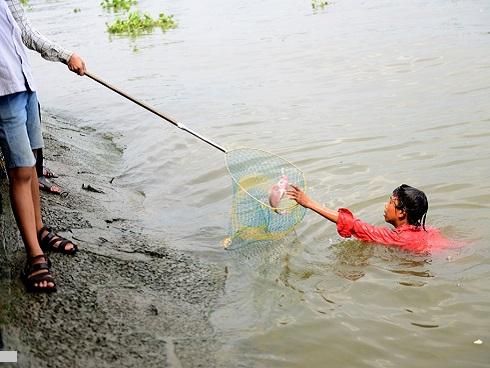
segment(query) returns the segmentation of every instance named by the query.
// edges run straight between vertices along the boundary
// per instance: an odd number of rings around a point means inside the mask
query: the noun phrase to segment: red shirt
[[[426,252],[445,248],[450,245],[448,239],[442,236],[438,229],[430,227],[426,227],[426,232],[421,226],[417,227],[413,225],[405,224],[393,229],[382,227],[378,227],[364,222],[354,217],[350,210],[344,208],[340,208],[337,224],[337,230],[340,236],[348,238],[352,236],[360,240],[398,247],[407,250],[415,252]]]

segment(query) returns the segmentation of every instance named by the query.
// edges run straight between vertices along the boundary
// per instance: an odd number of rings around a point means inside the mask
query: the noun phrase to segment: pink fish
[[[277,208],[280,207],[280,203],[287,189],[288,185],[288,178],[286,175],[282,174],[278,182],[272,186],[269,192],[269,203],[271,207],[275,209],[276,212],[280,214],[284,214],[283,211],[278,211]]]

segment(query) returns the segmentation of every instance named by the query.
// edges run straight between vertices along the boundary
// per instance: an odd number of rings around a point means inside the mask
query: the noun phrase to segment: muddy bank
[[[142,195],[117,186],[121,152],[110,140],[45,112],[44,117],[46,150],[45,155],[49,167],[61,176],[54,180],[69,194],[65,197],[42,193],[43,217],[45,221],[79,244],[80,252],[74,257],[51,253],[53,272],[59,291],[52,295],[34,295],[26,293],[18,276],[25,260],[25,252],[12,215],[8,198],[8,184],[1,173],[2,212],[0,219],[0,316],[3,350],[17,350],[19,362],[15,367],[213,367],[218,365],[216,354],[219,347],[219,339],[209,321],[209,316],[223,291],[225,275],[223,267],[206,262],[193,255],[169,249],[162,239],[145,231],[138,223],[137,214],[141,211]],[[86,190],[88,185],[104,193]]]

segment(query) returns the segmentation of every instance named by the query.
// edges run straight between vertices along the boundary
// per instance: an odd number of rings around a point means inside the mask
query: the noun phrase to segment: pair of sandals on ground
[[[51,274],[51,262],[45,254],[27,258],[26,264],[21,273],[21,278],[29,292],[43,292],[48,293],[56,291],[56,284]],[[69,255],[74,255],[77,253],[78,249],[77,245],[70,241],[56,234],[53,229],[47,226],[43,226],[38,233],[38,240],[42,250],[58,252]]]

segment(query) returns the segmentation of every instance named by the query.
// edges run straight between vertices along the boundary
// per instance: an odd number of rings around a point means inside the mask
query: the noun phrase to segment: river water
[[[305,171],[311,197],[334,208],[348,206],[362,219],[382,226],[383,207],[392,189],[404,182],[426,191],[430,204],[428,221],[447,235],[467,243],[466,247],[430,257],[419,257],[391,249],[340,240],[333,225],[309,212],[293,236],[273,244],[263,244],[236,252],[224,251],[219,244],[227,236],[232,184],[226,170],[222,153],[87,79],[66,72],[63,64],[46,62],[33,53],[32,58],[43,107],[110,137],[123,152],[124,166],[116,181],[140,193],[141,204],[132,209],[150,231],[158,232],[165,243],[220,262],[229,270],[225,294],[211,317],[222,344],[223,365],[233,367],[488,367],[490,363],[490,227],[490,2],[486,0],[382,1],[332,1],[324,9],[314,10],[309,0],[267,1],[139,1],[138,7],[155,15],[162,11],[174,15],[180,27],[162,34],[160,30],[138,38],[110,37],[104,30],[114,15],[101,9],[98,2],[30,0],[29,19],[39,30],[85,57],[89,70],[228,148],[246,146],[264,149],[285,157]]]

